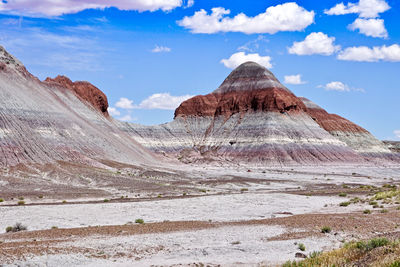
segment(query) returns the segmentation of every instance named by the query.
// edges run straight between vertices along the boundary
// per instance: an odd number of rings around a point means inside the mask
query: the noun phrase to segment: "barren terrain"
[[[3,231],[18,222],[28,227],[27,231],[0,234],[0,262],[6,266],[112,266],[241,266],[275,266],[296,258],[296,253],[307,255],[314,251],[325,251],[340,247],[344,242],[397,232],[400,224],[397,195],[390,198],[374,199],[378,192],[397,192],[394,188],[400,181],[400,168],[395,166],[378,167],[353,166],[295,167],[256,167],[232,166],[228,167],[182,166],[161,167],[156,171],[142,167],[105,162],[109,169],[90,169],[82,165],[60,164],[57,169],[46,166],[6,169],[2,169],[0,196],[4,201],[0,203],[0,227]],[[330,233],[320,233],[323,226],[331,228]],[[299,243],[305,244],[305,251],[298,250]]]

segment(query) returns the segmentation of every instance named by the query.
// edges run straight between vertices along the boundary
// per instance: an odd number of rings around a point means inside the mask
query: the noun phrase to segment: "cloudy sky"
[[[278,79],[299,96],[305,96],[331,112],[341,115],[361,125],[381,139],[400,139],[400,9],[400,2],[395,0],[314,1],[236,0],[72,0],[0,0],[0,44],[24,62],[30,72],[42,79],[60,74],[66,75],[73,80],[88,80],[105,92],[109,100],[111,114],[117,118],[138,123],[151,124],[163,123],[172,120],[174,109],[184,100],[194,95],[206,94],[216,89],[233,68],[248,60],[256,61],[273,71]]]

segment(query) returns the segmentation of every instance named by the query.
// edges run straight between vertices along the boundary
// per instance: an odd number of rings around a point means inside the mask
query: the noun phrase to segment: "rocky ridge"
[[[105,160],[109,160],[134,164],[152,164],[155,156],[117,128],[107,116],[107,99],[103,93],[91,84],[84,82],[73,83],[65,77],[59,77],[52,81],[42,82],[28,72],[21,62],[6,52],[1,46],[0,49],[0,166],[13,166],[18,164],[49,163],[54,163],[58,161],[65,161],[88,164],[95,166],[103,166],[101,162]]]
[[[386,146],[361,127],[335,114],[330,114],[307,99],[295,96],[291,91],[281,84],[271,72],[254,62],[246,62],[234,70],[224,81],[218,89],[207,95],[196,96],[184,102],[176,109],[174,121],[157,126],[145,126],[127,123],[120,123],[120,128],[149,149],[166,154],[171,154],[186,162],[218,160],[231,161],[249,161],[257,163],[288,164],[312,164],[324,162],[331,163],[339,162],[358,163],[364,163],[372,158],[384,158],[390,160],[396,158]]]

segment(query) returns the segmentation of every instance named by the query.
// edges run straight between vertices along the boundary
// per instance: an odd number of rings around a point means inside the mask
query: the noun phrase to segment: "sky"
[[[331,113],[336,113],[362,126],[381,139],[400,140],[400,2],[395,0],[355,0],[349,1],[325,0],[321,1],[229,0],[78,0],[0,0],[0,44],[24,63],[28,70],[40,79],[64,74],[74,81],[83,80],[89,81],[103,91],[108,97],[110,114],[117,119],[149,125],[170,122],[173,118],[175,109],[182,101],[195,95],[207,94],[215,90],[236,66],[248,60],[255,61],[271,70],[280,81],[297,95],[307,97]]]

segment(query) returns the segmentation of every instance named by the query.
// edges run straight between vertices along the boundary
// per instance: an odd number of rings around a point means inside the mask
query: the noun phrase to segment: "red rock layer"
[[[238,113],[242,114],[248,112],[283,112],[293,111],[306,110],[305,104],[299,99],[289,90],[281,84],[272,73],[265,68],[254,62],[246,62],[237,67],[224,81],[217,90],[210,94],[203,96],[197,96],[182,103],[175,111],[175,117],[196,116],[224,116],[228,118],[233,115]]]
[[[301,97],[300,99],[306,104],[307,108],[307,113],[323,128],[327,131],[330,132],[340,131],[343,132],[364,133],[368,133],[368,131],[361,127],[342,117],[338,115],[334,114],[330,114],[326,111],[306,98]]]
[[[265,89],[233,91],[225,93],[213,93],[203,96],[197,96],[183,102],[175,111],[175,117],[196,116],[218,116],[222,115],[226,117],[232,116],[233,114],[251,112],[263,111],[282,112],[306,110],[304,103],[289,91],[281,88],[265,88]]]
[[[83,81],[72,82],[68,77],[64,76],[58,76],[54,79],[50,78],[46,78],[45,82],[50,83],[54,83],[58,84],[63,87],[67,88],[76,93],[77,96],[89,103],[96,109],[101,112],[106,116],[109,116],[107,109],[108,109],[108,101],[106,95],[99,89],[90,83]]]

